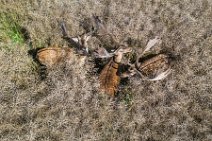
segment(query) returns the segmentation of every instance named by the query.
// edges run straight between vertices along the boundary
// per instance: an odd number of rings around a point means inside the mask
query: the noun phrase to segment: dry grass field
[[[0,114],[0,141],[132,141],[212,141],[212,4],[211,0],[124,0],[20,0],[0,0]],[[70,35],[75,36],[84,32],[80,24],[85,19],[90,18],[93,14],[97,14],[102,18],[111,33],[117,36],[119,42],[127,41],[128,45],[135,48],[143,48],[149,39],[159,35],[162,39],[161,49],[169,52],[177,58],[174,64],[172,73],[165,80],[154,82],[143,80],[137,76],[130,78],[127,84],[121,84],[119,94],[115,100],[111,100],[108,95],[99,92],[98,73],[93,69],[94,65],[92,59],[88,59],[84,67],[79,67],[75,57],[70,65],[62,69],[58,67],[50,71],[46,80],[40,80],[38,71],[39,67],[28,54],[28,50],[50,45],[67,46],[67,41],[61,38],[60,22],[65,20]]]

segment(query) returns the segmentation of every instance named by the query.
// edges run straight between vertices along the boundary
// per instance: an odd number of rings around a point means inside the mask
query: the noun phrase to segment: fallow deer
[[[117,74],[118,72],[119,65],[121,61],[124,54],[127,53],[131,52],[133,50],[130,48],[120,48],[116,50],[113,57],[111,59],[104,67],[100,73],[99,79],[100,83],[100,89],[104,91],[106,93],[112,96],[114,96],[116,93],[118,89],[118,86],[120,82],[120,76]]]
[[[75,54],[73,49],[68,47],[58,47],[52,46],[54,47],[49,47],[41,49],[37,51],[36,59],[38,60],[40,64],[44,65],[48,68],[52,68],[56,66],[61,63],[65,63],[69,64],[71,60],[72,62],[73,60],[73,58],[76,57],[78,58],[79,64],[79,65],[81,64],[82,65],[85,60],[86,56],[78,55]]]
[[[62,23],[62,28],[63,38],[67,40],[73,48],[68,47],[64,47],[52,46],[44,48],[37,50],[34,56],[36,58],[34,58],[41,66],[45,66],[46,68],[44,69],[50,69],[57,66],[62,63],[63,64],[70,64],[74,59],[78,59],[76,61],[78,62],[79,66],[82,66],[84,63],[86,59],[86,56],[88,52],[88,47],[87,42],[90,38],[92,36],[92,32],[88,33],[85,33],[79,36],[75,37],[70,37],[68,34],[64,23]]]
[[[128,63],[131,67],[129,71],[129,72],[124,73],[123,76],[128,77],[128,76],[132,76],[137,73],[144,79],[147,79],[153,81],[160,80],[165,78],[171,73],[171,69],[170,66],[171,62],[170,57],[166,54],[160,53],[158,54],[148,55],[145,57],[144,57],[151,49],[155,44],[161,41],[157,36],[156,38],[149,41],[146,46],[143,52],[139,54],[138,53],[137,58],[135,64],[132,64]]]

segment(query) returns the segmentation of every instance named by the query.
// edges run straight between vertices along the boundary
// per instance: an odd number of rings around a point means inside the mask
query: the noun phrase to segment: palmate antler
[[[83,51],[84,54],[88,54],[89,50],[88,44],[87,43],[90,38],[94,35],[95,35],[96,31],[97,30],[93,30],[87,33],[84,33],[76,37],[70,37],[67,30],[64,22],[62,22],[61,25],[62,32],[63,38],[67,40],[71,46],[75,47],[78,51]]]
[[[116,54],[112,53],[109,53],[105,48],[101,47],[98,48],[98,49],[94,51],[94,56],[97,58],[103,58],[101,59],[106,58],[110,58],[114,56]]]

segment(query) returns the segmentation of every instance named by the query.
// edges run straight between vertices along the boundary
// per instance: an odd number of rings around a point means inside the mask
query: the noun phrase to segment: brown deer
[[[52,68],[56,66],[61,63],[65,63],[69,64],[72,60],[73,62],[74,57],[78,57],[77,58],[79,62],[79,65],[82,65],[85,60],[86,56],[80,56],[76,55],[73,49],[71,48],[65,47],[61,48],[63,47],[52,46],[54,47],[49,47],[41,49],[37,51],[36,59],[38,60],[40,64],[44,65],[48,68]]]
[[[45,66],[43,67],[41,67],[41,71],[46,71],[46,69],[50,69],[55,67],[59,65],[60,64],[69,64],[74,61],[74,59],[78,62],[79,66],[82,66],[84,63],[86,59],[86,55],[88,54],[88,47],[87,43],[91,36],[92,36],[93,32],[85,33],[76,37],[70,37],[68,34],[64,23],[62,23],[62,26],[63,38],[66,39],[73,48],[67,47],[50,46],[45,48],[40,49],[36,49],[35,51],[30,53],[30,50],[29,52],[31,55],[32,53],[34,58],[41,66]]]
[[[76,53],[74,49],[68,47],[64,47],[52,46],[50,47],[44,48],[37,51],[36,58],[35,57],[36,62],[40,65],[39,70],[40,75],[41,79],[45,79],[47,75],[47,70],[49,70],[53,69],[62,65],[63,66],[68,66],[76,62],[77,62],[78,66],[78,67],[82,67],[85,63],[87,56],[83,55],[80,55]]]
[[[119,65],[121,61],[124,54],[127,53],[131,52],[133,50],[130,48],[120,48],[116,50],[113,57],[110,60],[104,67],[100,73],[99,79],[100,83],[100,89],[104,91],[106,93],[112,96],[116,96],[115,95],[118,89],[118,86],[120,82],[120,76],[117,74],[118,72]]]

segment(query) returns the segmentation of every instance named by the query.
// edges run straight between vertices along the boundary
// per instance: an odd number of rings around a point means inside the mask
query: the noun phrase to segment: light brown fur
[[[50,68],[64,61],[70,57],[73,53],[73,50],[70,48],[51,47],[47,47],[49,48],[44,48],[39,50],[37,53],[36,57],[37,59],[41,64],[46,66]]]

